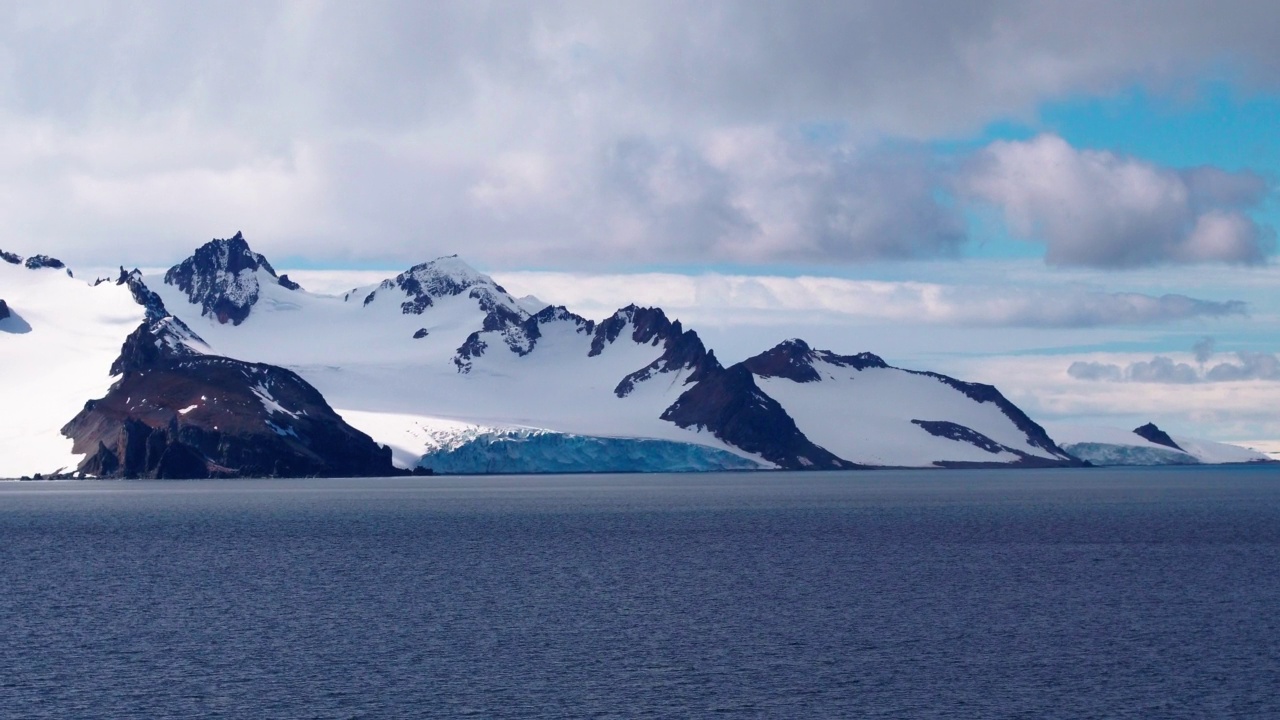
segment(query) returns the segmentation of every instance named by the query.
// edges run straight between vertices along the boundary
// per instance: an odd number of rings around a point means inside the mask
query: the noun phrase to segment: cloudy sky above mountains
[[[318,271],[395,269],[454,251],[523,293],[592,311],[632,300],[664,304],[721,342],[730,356],[794,327],[838,351],[874,351],[891,360],[997,382],[1040,419],[1155,421],[1171,430],[1229,439],[1279,439],[1277,374],[1258,371],[1280,348],[1276,229],[1280,224],[1280,8],[1261,0],[1129,2],[761,2],[14,3],[0,6],[0,248],[57,255],[78,266],[161,265],[178,261],[202,241],[240,231],[279,267]],[[1195,343],[1213,337],[1215,358],[1197,362]],[[1225,379],[1211,370],[1224,362],[1252,369]]]

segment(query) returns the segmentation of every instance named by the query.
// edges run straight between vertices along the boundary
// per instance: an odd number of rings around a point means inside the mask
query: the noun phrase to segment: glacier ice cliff
[[[439,474],[571,473],[582,472],[687,472],[760,469],[762,464],[727,451],[695,444],[656,439],[596,437],[527,429],[513,429],[468,434],[438,447],[421,458],[418,464]]]

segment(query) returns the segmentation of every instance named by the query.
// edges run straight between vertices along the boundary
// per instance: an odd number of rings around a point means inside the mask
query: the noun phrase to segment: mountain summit
[[[200,306],[203,314],[216,318],[219,323],[238,325],[249,316],[251,308],[259,300],[260,286],[264,281],[294,290],[301,288],[286,277],[279,277],[265,257],[252,251],[241,233],[237,232],[232,238],[214,239],[197,249],[193,255],[167,271],[163,282],[181,289],[192,303]]]

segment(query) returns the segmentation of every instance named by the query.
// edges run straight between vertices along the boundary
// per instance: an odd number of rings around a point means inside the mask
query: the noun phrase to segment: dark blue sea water
[[[204,482],[0,483],[0,718],[220,717],[289,718],[482,717],[1280,718],[1280,472],[1269,468],[1201,469],[478,478]]]

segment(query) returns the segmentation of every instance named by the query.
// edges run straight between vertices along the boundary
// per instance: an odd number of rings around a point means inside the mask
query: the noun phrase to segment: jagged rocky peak
[[[6,302],[2,299],[0,299],[0,320],[3,320],[11,316],[11,312]]]
[[[186,293],[191,303],[202,306],[202,315],[214,317],[220,323],[238,325],[247,318],[253,305],[258,301],[260,290],[260,274],[265,273],[270,282],[292,290],[298,289],[297,284],[285,278],[280,278],[265,257],[252,251],[241,233],[237,232],[232,238],[214,239],[197,249],[193,255],[166,272],[164,282]]]
[[[1135,434],[1153,443],[1181,451],[1183,450],[1169,435],[1153,423],[1148,423],[1132,430]]]
[[[628,326],[632,326],[631,339],[636,343],[658,345],[682,335],[684,331],[679,321],[670,321],[661,308],[642,307],[632,304],[618,310],[611,317],[597,324],[589,355],[593,357],[602,353],[606,347],[614,343]]]
[[[502,306],[521,316],[521,320],[528,315],[506,291],[490,277],[477,271],[454,254],[414,266],[393,278],[384,281],[375,289],[367,294],[363,300],[364,305],[371,304],[380,292],[396,289],[401,290],[408,297],[400,304],[403,314],[421,314],[438,299],[466,294],[478,301],[482,309],[489,313],[496,306]]]
[[[137,269],[128,272],[121,265],[116,284],[127,286],[134,300],[145,309],[145,321],[128,336],[122,346],[121,353],[113,363],[109,374],[116,376],[144,369],[153,365],[162,358],[185,357],[199,353],[193,348],[197,345],[205,346],[204,340],[179,319],[169,313],[161,298],[145,284],[141,272]]]
[[[619,311],[597,329],[589,355],[596,355],[603,350],[604,341],[614,342],[628,322],[633,325],[632,340],[639,344],[661,345],[663,353],[649,365],[626,376],[615,388],[615,395],[620,398],[628,396],[638,384],[658,374],[675,373],[687,386],[723,369],[712,351],[707,349],[695,331],[683,329],[680,321],[670,321],[660,308],[640,308],[632,305]],[[619,325],[619,318],[627,318]]]
[[[819,381],[823,378],[814,367],[816,362],[859,370],[870,368],[888,368],[883,359],[869,352],[846,356],[823,350],[814,350],[802,339],[788,339],[773,348],[747,360],[743,364],[755,375],[761,377],[778,377],[802,383]]]

